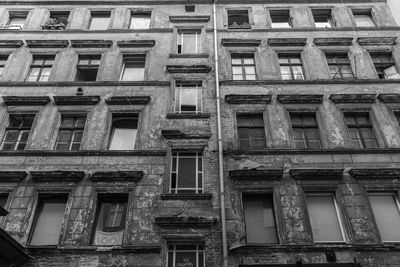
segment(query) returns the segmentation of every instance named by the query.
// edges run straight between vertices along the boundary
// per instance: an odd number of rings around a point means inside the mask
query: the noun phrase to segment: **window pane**
[[[91,30],[105,30],[108,28],[109,20],[110,20],[109,16],[99,16],[95,15],[97,16],[92,16],[89,28]]]
[[[144,63],[143,62],[143,66],[138,66],[138,64],[136,63],[126,62],[124,65],[123,73],[121,79],[121,81],[140,81],[144,80],[144,71],[145,71],[144,67]]]
[[[372,15],[354,15],[354,18],[356,22],[356,26],[359,27],[375,27],[375,24],[372,19],[371,16]]]
[[[18,26],[20,27],[15,27],[15,29],[23,29],[24,24],[26,19],[25,17],[11,17],[9,21],[8,25]]]
[[[131,20],[130,23],[130,29],[148,29],[150,26],[150,14],[132,14]]]
[[[334,241],[339,242],[344,241],[340,226],[339,220],[333,196],[332,195],[320,196],[310,196],[310,195],[306,197],[307,202],[307,206],[315,242],[330,242]]]
[[[196,159],[194,158],[180,158],[179,160],[178,173],[178,188],[196,188]]]
[[[196,41],[197,39],[197,35],[195,34],[190,34],[184,33],[183,36],[183,48],[182,53],[197,53],[197,45]]]
[[[30,245],[56,245],[58,244],[66,203],[66,199],[43,199],[39,207],[38,212],[39,212],[31,240]]]
[[[134,148],[137,131],[137,129],[116,128],[114,128],[111,139],[109,150],[133,150]]]
[[[180,97],[180,106],[181,112],[196,112],[197,110],[197,88],[184,88],[182,87],[178,89],[181,92]]]

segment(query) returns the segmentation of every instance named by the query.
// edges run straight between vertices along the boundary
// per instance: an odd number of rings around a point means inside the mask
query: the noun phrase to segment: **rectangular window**
[[[353,73],[352,70],[349,58],[348,59],[347,53],[336,53],[338,54],[327,53],[326,56],[327,61],[330,72],[332,79],[353,79],[355,78]]]
[[[142,81],[144,80],[145,68],[146,55],[144,54],[139,54],[135,55],[126,55],[124,56],[124,60],[123,67],[120,80],[123,81]]]
[[[55,146],[55,150],[79,150],[80,148],[84,130],[86,120],[86,116],[71,116],[63,115],[61,120],[61,124],[59,130],[58,135]]]
[[[281,76],[282,80],[304,80],[303,69],[302,63],[300,55],[295,55],[279,54],[278,53]]]
[[[290,11],[288,10],[270,10],[271,26],[273,28],[290,28],[292,27],[290,15]]]
[[[35,115],[31,114],[14,114],[9,116],[9,125],[6,129],[5,134],[3,138],[1,146],[1,150],[22,150],[25,148],[29,135],[34,119]]]
[[[334,23],[332,18],[332,14],[330,9],[313,9],[312,12],[316,28],[329,28],[334,27]]]
[[[30,68],[26,81],[35,82],[45,82],[49,79],[52,68],[52,66],[54,62],[54,56],[52,55],[50,56],[34,56]]]
[[[352,10],[353,15],[356,25],[356,27],[374,27],[376,26],[372,18],[371,10]]]
[[[202,113],[202,91],[201,82],[190,82],[176,81],[175,94],[175,113]]]
[[[43,197],[40,198],[38,207],[30,239],[30,245],[56,245],[58,244],[66,205],[67,199],[66,197]]]
[[[101,56],[99,55],[80,55],[77,67],[76,77],[75,80],[78,81],[96,81],[98,70],[100,63]]]
[[[177,53],[180,54],[194,54],[199,53],[201,52],[200,45],[200,35],[201,31],[199,30],[179,30],[178,32],[177,49]]]
[[[314,240],[316,242],[345,242],[343,228],[341,224],[341,218],[338,206],[335,198],[333,194],[306,194],[306,202],[311,224]]]
[[[380,79],[398,79],[400,78],[400,74],[397,72],[395,63],[392,56],[392,53],[370,53],[372,59],[379,78]]]
[[[233,80],[256,80],[255,64],[254,55],[252,54],[233,54],[231,55],[232,65],[232,70]]]
[[[50,17],[48,21],[43,25],[42,26],[43,29],[49,29],[54,30],[61,29],[65,29],[68,23],[68,19],[69,15],[70,12],[66,11],[50,11]]]
[[[292,128],[295,147],[297,149],[317,149],[322,147],[319,132],[318,124],[315,113],[300,113],[294,112],[296,113],[290,113],[291,124]]]
[[[8,198],[8,195],[2,194],[0,194],[0,207],[5,208],[5,206],[7,202]]]
[[[237,123],[239,140],[239,144],[240,148],[262,149],[266,147],[266,140],[263,116],[262,114],[252,114],[250,115],[246,114],[237,115]]]
[[[379,231],[380,237],[383,242],[400,242],[400,233],[399,229],[400,225],[400,213],[398,197],[394,194],[386,193],[376,193],[368,195],[374,217]]]
[[[8,60],[8,55],[0,55],[0,76],[2,76],[3,75],[5,66]]]
[[[89,30],[107,30],[110,22],[110,13],[108,12],[106,13],[92,13],[89,25]]]
[[[376,138],[374,134],[373,127],[368,112],[359,112],[355,113],[344,113],[345,120],[349,133],[353,147],[358,148],[377,148],[378,146]]]
[[[251,28],[249,20],[249,14],[248,10],[229,10],[227,11],[228,15],[228,27],[233,29],[237,28],[242,29],[247,29]]]
[[[151,12],[132,12],[129,26],[129,29],[148,29],[150,28],[151,16]]]
[[[181,244],[183,245],[175,244],[177,245],[168,245],[167,263],[167,267],[177,267],[181,266],[200,267],[205,267],[205,260],[204,245]]]
[[[171,193],[203,193],[203,158],[201,153],[174,152],[172,155],[171,187],[170,190]]]
[[[7,23],[8,29],[12,29],[21,30],[25,27],[24,26],[27,16],[27,12],[18,12],[10,11],[10,14],[9,19]]]
[[[124,229],[125,227],[127,204],[127,198],[104,197],[99,199],[99,203],[97,211],[96,224],[95,222],[96,228],[94,234],[92,243],[93,245],[108,246],[122,245]]]
[[[245,217],[246,231],[246,235],[247,243],[251,244],[268,243],[278,243],[277,231],[275,218],[274,211],[273,199],[272,195],[247,195],[243,197],[243,201]]]
[[[112,123],[112,127],[109,145],[109,150],[134,150],[137,132],[138,118],[137,114],[117,114],[113,116]]]

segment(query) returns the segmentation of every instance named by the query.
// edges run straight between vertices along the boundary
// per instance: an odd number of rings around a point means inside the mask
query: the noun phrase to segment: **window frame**
[[[153,14],[152,10],[130,10],[129,17],[128,29],[133,30],[147,30],[152,28],[152,23],[153,21],[152,16],[153,18]],[[133,20],[135,15],[137,15],[145,17],[145,15],[147,15],[149,19],[148,26],[147,28],[132,28],[132,20]]]
[[[49,19],[53,19],[57,20],[62,23],[64,22],[59,18],[66,18],[65,23],[65,30],[70,23],[69,19],[71,15],[71,10],[50,10]]]
[[[362,140],[362,146],[358,147],[354,147],[352,141],[350,132],[349,127],[346,121],[346,114],[354,114],[352,115],[359,114],[367,114],[368,118],[369,124],[365,124],[371,129],[376,145],[377,146],[372,148],[372,149],[377,148],[382,148],[381,143],[379,139],[379,135],[377,133],[375,129],[374,123],[372,120],[372,115],[370,110],[342,110],[342,115],[344,123],[345,124],[350,143],[351,143],[353,148],[358,149],[371,149],[371,147],[365,147],[365,143],[363,137],[359,139]],[[359,129],[361,127],[357,127],[358,123],[356,123],[356,126],[351,127]],[[361,132],[357,131],[358,135],[361,137],[360,133]]]
[[[243,8],[230,8],[226,9],[226,18],[227,28],[230,29],[251,29],[252,27],[251,12],[251,8],[247,8],[245,7]],[[237,27],[233,27],[233,26],[229,24],[229,17],[235,14],[228,14],[231,12],[247,12],[247,24],[249,25],[241,24],[244,26],[238,25]]]
[[[33,55],[31,63],[29,67],[29,70],[27,75],[25,79],[26,82],[49,82],[52,72],[55,60],[56,55],[52,54],[35,54],[37,55]],[[43,81],[39,81],[42,77],[42,73],[45,68],[50,68],[49,76],[48,76],[47,80]],[[36,76],[34,81],[29,81],[31,73],[34,68],[40,69],[39,70],[38,75]],[[40,64],[35,64],[35,60],[40,60],[43,62]],[[46,64],[47,61],[52,61],[51,65],[48,63]]]
[[[257,75],[256,60],[255,53],[253,52],[242,52],[244,53],[238,52],[232,52],[230,53],[231,61],[231,68],[232,80],[243,81],[249,80],[250,81],[257,80]],[[235,76],[233,69],[235,67],[240,67],[241,69],[241,75],[243,79],[239,80],[234,78]],[[245,70],[245,67],[253,67],[254,69],[254,79],[247,79],[247,76],[251,76],[253,74],[247,74]],[[251,58],[253,60],[254,64],[245,64],[244,61],[245,59],[249,59]],[[241,63],[240,65],[238,64],[233,64],[233,59],[240,59]]]
[[[196,266],[193,267],[204,267],[206,266],[205,249],[205,245],[201,243],[197,242],[168,242],[167,244],[167,248],[166,255],[167,253],[166,260],[166,265],[169,266],[170,253],[172,253],[173,257],[172,262],[172,267],[176,267],[176,262],[175,260],[177,251],[178,252],[195,252],[196,254]],[[178,245],[192,246],[196,246],[196,250],[176,250],[176,246],[180,246]],[[203,266],[198,265],[199,263],[199,254],[202,253],[203,255]],[[170,249],[171,245],[173,247],[172,252]],[[198,248],[202,247],[202,249]]]
[[[26,28],[27,19],[29,12],[30,11],[24,11],[10,10],[9,12],[9,16],[6,24],[7,26],[18,25],[20,24],[11,24],[11,23],[14,18],[24,18],[24,22],[22,25],[18,30],[24,30],[25,26]],[[9,27],[9,29],[15,29],[10,27]]]
[[[241,138],[240,140],[239,128],[243,128],[254,129],[252,128],[261,129],[262,127],[264,134],[264,146],[259,148],[262,149],[266,149],[267,147],[267,132],[266,128],[265,117],[263,112],[249,112],[247,113],[239,112],[237,113],[236,114],[236,126],[237,138],[238,142],[237,142],[239,150],[240,149],[257,149],[257,146],[251,146],[247,147],[248,148],[241,146],[240,142]],[[244,116],[248,117],[255,116],[260,116],[262,120],[263,124],[263,126],[255,126],[241,127],[239,126],[239,122],[238,118],[241,116],[244,117]],[[250,142],[250,138],[249,137],[249,143],[252,143]]]
[[[198,27],[194,28],[177,28],[176,39],[176,53],[180,55],[197,55],[202,53],[203,47],[202,42],[203,44],[203,31],[201,27]],[[183,52],[185,47],[184,42],[185,33],[188,34],[195,35],[195,51],[193,52],[187,53]]]
[[[293,23],[293,19],[291,15],[291,11],[290,8],[282,8],[280,9],[270,9],[268,10],[270,23],[270,28],[273,29],[290,29],[294,28]],[[286,22],[274,22],[273,16],[274,17],[283,17],[283,16],[287,17],[287,22],[288,25],[284,27],[280,27],[276,26],[274,28],[274,23],[279,23],[279,24],[283,23],[287,23]]]
[[[115,128],[114,126],[114,122],[117,121],[132,118],[130,119],[136,118],[137,123],[135,140],[134,141],[134,147],[131,151],[135,150],[135,149],[138,145],[137,146],[138,142],[139,122],[139,112],[128,111],[126,112],[112,112],[111,116],[111,120],[109,133],[108,137],[107,150],[113,151],[114,150],[110,150],[111,142],[112,142]]]
[[[177,114],[199,114],[203,113],[203,90],[202,81],[192,81],[176,80],[175,83],[174,104],[174,113]],[[192,90],[196,90],[196,111],[183,111],[182,113],[182,87],[191,88],[195,88]],[[179,99],[178,96],[178,90],[179,92]]]
[[[327,64],[328,69],[330,73],[331,80],[353,80],[357,79],[356,73],[355,73],[353,69],[352,64],[347,51],[339,51],[333,52],[329,51],[325,51],[324,53]],[[352,77],[343,77],[342,67],[345,66],[349,66],[349,70],[351,71]],[[338,70],[335,73],[335,75],[332,75],[332,73],[330,70],[330,66],[338,66]],[[336,60],[341,58],[346,58],[346,62],[338,60]],[[330,58],[335,60],[333,61],[329,61]],[[337,74],[339,74],[339,78],[335,78],[338,77]]]
[[[78,72],[79,74],[81,70],[92,70],[96,69],[97,70],[96,77],[94,81],[97,81],[98,72],[100,67],[102,55],[100,54],[79,54],[78,57],[78,61],[76,67],[75,81],[93,81],[91,80],[77,80]],[[84,60],[82,59],[88,60],[88,64],[80,64],[81,60]],[[98,65],[91,63],[95,60],[97,60],[99,61]]]
[[[58,129],[57,136],[55,141],[54,150],[59,151],[77,151],[81,150],[81,149],[84,139],[85,130],[87,122],[87,114],[73,114],[63,113],[62,115],[61,113],[60,123]],[[58,142],[58,138],[61,130],[62,132],[63,130],[70,131],[72,131],[72,136],[71,134],[70,139],[68,142],[68,149],[64,150],[60,150],[56,149]],[[62,127],[62,123],[64,118],[74,118],[74,124],[78,118],[85,118],[85,122],[83,126],[84,127]],[[73,144],[77,142],[75,142],[71,141],[74,139],[75,135],[75,131],[82,131],[82,136],[78,150],[73,150],[71,149]]]
[[[314,28],[320,29],[324,29],[335,28],[336,26],[336,22],[333,16],[332,8],[312,8],[311,11],[312,16],[314,24]],[[326,22],[317,22],[315,18],[317,17],[323,17],[327,19]],[[329,27],[318,26],[318,23],[325,23],[329,24]]]
[[[383,69],[381,72],[380,68],[385,68],[387,69],[393,67],[396,71],[396,73],[400,76],[397,65],[393,56],[393,52],[391,50],[390,52],[384,51],[369,51],[370,56],[375,69],[379,79],[382,80],[391,80],[386,75]],[[376,60],[378,57],[378,59],[383,57],[390,58],[390,61],[382,62],[380,61],[382,60]]]
[[[36,113],[28,112],[25,113],[9,113],[8,116],[8,126],[5,127],[4,131],[0,145],[0,150],[3,151],[16,151],[19,149],[16,149],[21,142],[20,143],[21,136],[24,131],[29,131],[28,135],[24,149],[20,149],[25,151],[25,148],[29,141],[32,129],[35,123],[36,115]],[[23,116],[24,119],[27,116],[32,116],[33,118],[32,124],[28,130],[28,127],[10,127],[11,122],[12,120],[10,119],[14,116]],[[4,144],[8,129],[9,130],[17,130],[19,131],[17,141],[13,144],[13,149],[9,150],[4,150]]]
[[[372,7],[370,8],[352,8],[351,11],[352,17],[353,15],[354,26],[358,28],[369,28],[376,27],[378,26],[376,21],[373,15],[373,9]],[[368,16],[370,19],[373,25],[369,26],[361,26],[357,25],[357,16]]]
[[[120,73],[119,81],[122,82],[131,82],[146,81],[147,79],[147,53],[130,53],[128,54],[124,54],[123,57],[122,65]],[[126,63],[128,63],[139,66],[139,58],[142,62],[143,60],[143,79],[139,80],[123,80],[126,68]],[[142,69],[142,68],[131,68],[134,69]]]
[[[318,110],[300,110],[288,110],[289,119],[290,123],[293,143],[295,149],[323,149],[324,147],[323,139],[322,138],[320,126],[321,122],[319,121]],[[309,140],[308,138],[303,140],[307,147],[303,148],[297,148],[296,145],[293,127],[294,125],[292,121],[292,114],[295,115],[304,115],[306,116],[311,114],[314,115],[315,120],[316,124],[316,128],[314,124],[313,127],[309,126],[302,123],[301,125],[297,124],[295,124],[296,128],[306,129],[309,128],[317,129],[319,139],[320,147],[318,148],[311,148],[309,144]],[[305,136],[304,131],[303,129],[302,132],[303,137]]]
[[[205,193],[204,188],[205,183],[204,180],[204,156],[203,152],[195,151],[190,152],[188,151],[182,151],[176,150],[178,151],[172,151],[171,156],[170,165],[171,163],[169,187],[168,193],[173,194],[201,194]],[[194,176],[195,187],[191,188],[184,188],[178,187],[179,177],[179,158],[188,158],[195,159],[195,178]],[[182,156],[179,154],[196,154],[189,156]],[[201,177],[201,187],[199,187],[199,177]],[[199,171],[199,161],[201,158],[201,167]],[[173,182],[175,183],[175,187],[173,187]],[[186,191],[195,191],[193,192],[184,192]],[[176,161],[175,166],[174,165],[174,160]],[[175,176],[175,178],[172,177]]]
[[[92,11],[91,9],[90,14],[90,18],[88,22],[87,28],[85,29],[92,31],[104,31],[109,29],[111,24],[111,11]],[[91,27],[93,24],[93,19],[94,17],[101,18],[99,17],[103,18],[107,17],[108,15],[108,25],[103,29],[91,29]]]
[[[290,53],[286,53],[278,52],[278,59],[280,75],[280,79],[283,80],[290,80],[294,81],[299,80],[306,80],[305,74],[305,70],[303,62],[301,55],[301,53],[296,53],[292,52]],[[291,79],[283,79],[283,77],[281,67],[284,66],[289,67],[291,77],[289,78]],[[293,67],[295,67],[300,65],[302,73],[302,79],[295,79],[294,70],[293,72]],[[281,63],[279,62],[281,58],[286,58],[288,59],[288,63]],[[298,58],[300,62],[301,63],[292,63],[292,60],[296,58],[297,59]]]

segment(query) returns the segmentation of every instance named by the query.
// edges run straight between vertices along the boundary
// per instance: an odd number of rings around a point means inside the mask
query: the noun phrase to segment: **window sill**
[[[168,113],[166,116],[167,119],[206,119],[210,118],[210,114],[208,113],[189,114],[182,114]]]
[[[209,54],[207,53],[193,53],[181,54],[177,54],[173,53],[168,56],[171,58],[208,58],[209,56]]]
[[[386,79],[387,80],[379,79],[365,79],[337,80],[328,79],[310,80],[281,80],[275,79],[277,80],[221,80],[219,85],[231,85],[235,86],[235,85],[239,86],[248,85],[262,85],[285,84],[398,84],[400,81],[400,79],[390,79],[392,80]]]
[[[164,200],[211,200],[212,198],[212,194],[208,193],[190,194],[179,194],[168,193],[164,194],[161,194],[161,199]]]
[[[91,150],[69,151],[42,150],[20,150],[16,151],[0,151],[0,156],[52,156],[111,156],[166,156],[166,150],[123,150],[112,150],[114,151],[106,150]]]

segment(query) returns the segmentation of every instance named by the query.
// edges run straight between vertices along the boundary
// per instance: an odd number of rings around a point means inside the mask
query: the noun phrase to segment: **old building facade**
[[[30,258],[24,266],[164,266],[170,267],[263,266],[389,267],[400,266],[400,207],[399,203],[400,173],[400,59],[399,30],[392,2],[383,0],[355,1],[256,0],[243,3],[234,0],[162,1],[143,0],[139,2],[115,1],[14,1],[2,4],[0,8],[0,95],[0,203],[9,213],[0,220],[0,226],[29,252]]]

